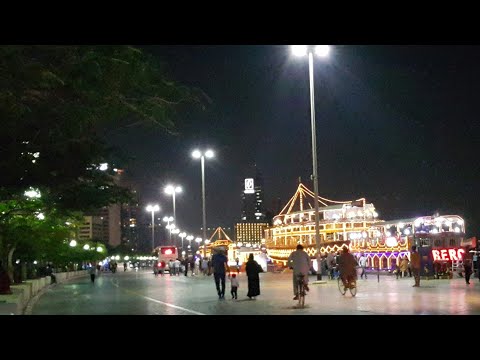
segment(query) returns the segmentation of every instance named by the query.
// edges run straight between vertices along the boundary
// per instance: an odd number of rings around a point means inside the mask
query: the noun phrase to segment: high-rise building
[[[264,203],[264,199],[263,178],[255,163],[253,167],[249,172],[251,177],[244,178],[242,197],[242,210],[241,221],[235,225],[235,237],[237,243],[248,244],[252,246],[260,246],[264,237],[264,231],[267,227],[266,214]]]
[[[246,223],[265,222],[264,194],[263,193],[263,178],[255,163],[252,173],[252,177],[244,178],[242,197],[242,215],[241,220]]]
[[[104,242],[104,244],[114,248],[122,244],[128,245],[129,249],[138,250],[138,235],[136,230],[137,222],[136,214],[137,216],[138,201],[134,200],[132,204],[113,204],[101,208],[85,217],[85,223],[80,229],[80,235],[85,239],[91,239]],[[124,169],[115,169],[115,174],[112,178],[113,183],[121,187],[132,188],[125,178]],[[134,247],[129,245],[135,244]]]
[[[135,200],[134,202],[127,204],[121,204],[121,242],[125,247],[131,251],[137,252],[142,250],[142,244],[139,243],[139,218],[138,220],[139,212],[139,208],[138,201]]]
[[[98,216],[84,216],[84,220],[83,224],[79,226],[78,231],[78,240],[92,240],[103,241],[103,224],[102,219]]]

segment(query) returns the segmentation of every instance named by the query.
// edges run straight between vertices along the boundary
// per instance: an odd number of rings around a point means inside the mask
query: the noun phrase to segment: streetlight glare
[[[160,209],[159,205],[148,205],[146,208],[147,211],[152,212],[156,212],[160,210]]]
[[[327,45],[316,45],[315,48],[315,54],[318,56],[322,57],[326,57],[329,55],[330,51],[330,47]]]
[[[179,193],[183,190],[182,189],[180,186],[167,185],[165,188],[165,193],[171,195],[169,194]]]
[[[298,57],[305,56],[307,53],[307,45],[293,45],[291,46],[292,52],[295,56],[300,56]]]
[[[213,151],[209,149],[209,151],[208,149],[205,153],[205,155],[207,158],[211,158],[214,157],[214,153]]]
[[[198,150],[194,150],[192,153],[192,155],[193,157],[198,159],[199,158],[202,156],[201,152]]]

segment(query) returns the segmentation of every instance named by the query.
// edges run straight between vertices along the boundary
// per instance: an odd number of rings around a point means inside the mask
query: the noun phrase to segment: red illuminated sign
[[[166,248],[161,248],[161,254],[168,255],[176,254],[175,253],[175,248],[171,247],[164,247]]]
[[[459,261],[463,259],[463,254],[464,256],[465,250],[462,248],[446,248],[444,249],[432,249],[432,254],[434,262],[435,261]]]

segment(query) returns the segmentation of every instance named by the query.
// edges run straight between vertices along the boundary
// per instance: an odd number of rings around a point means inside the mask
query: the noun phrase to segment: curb
[[[48,290],[56,286],[57,284],[58,283],[54,283],[47,286],[46,286],[39,291],[38,291],[36,295],[30,298],[27,303],[21,314],[22,315],[32,315],[32,313],[33,307],[40,297]]]

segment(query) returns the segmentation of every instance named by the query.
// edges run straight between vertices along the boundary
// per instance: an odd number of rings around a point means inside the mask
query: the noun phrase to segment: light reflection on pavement
[[[295,308],[296,302],[292,300],[293,296],[291,274],[265,273],[261,274],[261,295],[254,300],[247,299],[247,282],[245,274],[239,274],[240,285],[238,300],[231,300],[227,278],[227,289],[224,300],[219,300],[215,288],[213,276],[155,276],[149,271],[130,271],[113,274],[103,272],[92,285],[89,277],[80,278],[66,283],[56,285],[45,291],[33,306],[30,314],[69,315],[260,315],[419,315],[457,315],[480,314],[480,283],[478,279],[471,279],[470,285],[466,285],[463,278],[448,280],[422,280],[420,288],[413,288],[414,278],[397,279],[393,276],[383,275],[378,282],[376,276],[369,276],[368,280],[358,280],[358,291],[356,297],[352,297],[348,291],[343,297],[339,292],[336,281],[328,281],[322,284],[313,284],[314,276],[310,278],[310,291],[306,298],[306,306],[302,309]]]

